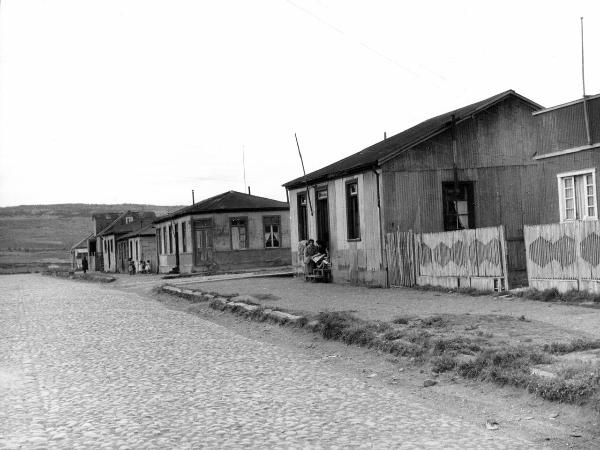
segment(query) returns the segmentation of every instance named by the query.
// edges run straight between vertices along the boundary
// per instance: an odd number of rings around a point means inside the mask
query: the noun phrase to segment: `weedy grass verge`
[[[319,334],[325,339],[343,342],[347,344],[373,348],[397,357],[409,358],[413,364],[428,366],[433,373],[453,372],[465,378],[518,387],[547,400],[581,405],[587,404],[600,413],[600,364],[586,364],[566,362],[557,370],[556,363],[562,356],[570,353],[600,348],[600,340],[590,340],[578,339],[571,342],[555,342],[543,345],[508,345],[490,333],[477,328],[489,325],[492,320],[505,322],[512,318],[480,316],[467,327],[459,316],[435,315],[427,317],[401,316],[389,322],[364,320],[348,311],[322,312],[317,315],[264,306],[245,298],[238,301],[210,294],[205,297],[211,308],[234,313],[256,321],[269,321],[308,329]],[[291,315],[295,315],[293,320],[288,319]]]
[[[529,289],[521,291],[517,291],[512,294],[515,296],[537,301],[548,302],[579,303],[591,303],[600,304],[600,294],[595,294],[584,291],[573,290],[563,293],[560,292],[555,288],[545,290]]]

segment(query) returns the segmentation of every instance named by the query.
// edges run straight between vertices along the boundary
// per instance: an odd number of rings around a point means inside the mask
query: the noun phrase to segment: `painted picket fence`
[[[506,250],[506,243],[503,226],[446,232],[430,233],[395,232],[386,234],[386,250],[389,285],[395,286],[432,285],[448,287],[469,287],[488,290],[508,290],[508,280]]]
[[[573,290],[584,290],[592,292],[600,292],[600,223],[596,220],[578,221],[542,225],[524,226],[524,233],[527,262],[527,269],[530,288],[543,289],[555,288],[562,292]]]

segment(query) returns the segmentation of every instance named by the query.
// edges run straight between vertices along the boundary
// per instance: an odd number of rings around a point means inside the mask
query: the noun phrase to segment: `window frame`
[[[559,217],[561,223],[590,220],[598,220],[597,190],[596,177],[596,167],[565,172],[556,174],[557,182],[559,205]],[[583,218],[577,219],[577,202],[575,182],[575,178],[581,176],[585,179],[587,175],[592,175],[593,199],[593,203],[591,206],[588,202],[590,196],[587,193],[587,187],[589,186],[586,181],[585,192],[585,212],[582,217]],[[565,190],[564,180],[569,178],[573,179],[573,197],[572,197],[574,205],[574,218],[570,219],[566,218],[567,214]],[[594,208],[594,215],[592,216],[588,215],[590,206]]]
[[[229,216],[228,218],[230,234],[230,245],[231,251],[244,251],[249,250],[249,243],[248,220],[248,216]],[[234,250],[233,243],[233,227],[241,228],[237,225],[233,226],[233,220],[244,220],[245,236],[245,248],[235,248]]]
[[[458,231],[464,229],[472,229],[476,228],[475,191],[476,186],[474,181],[470,180],[458,181],[459,188],[466,187],[467,199],[465,200],[467,203],[467,214],[469,223],[467,228],[462,228],[446,229],[446,217],[449,213],[446,207],[445,188],[454,186],[454,181],[442,181],[442,225],[444,229],[444,232],[451,231]],[[454,215],[458,217],[466,215],[456,212]],[[468,198],[470,193],[472,198]]]
[[[263,245],[265,249],[269,250],[274,249],[278,249],[282,248],[281,242],[282,238],[281,233],[281,215],[267,215],[263,216],[262,215],[263,231]],[[267,246],[267,239],[264,238],[267,232],[265,227],[269,226],[271,235],[275,234],[274,233],[272,228],[274,225],[278,227],[278,246]],[[265,222],[268,220],[272,220],[276,218],[276,222],[268,224]]]
[[[358,178],[354,178],[345,182],[345,189],[346,223],[346,240],[350,242],[360,241],[361,239],[360,208],[360,202],[359,183]],[[354,232],[352,238],[350,235],[350,216],[351,214],[349,206],[350,204],[350,200],[352,197],[356,197],[356,209],[355,214],[356,218],[355,223],[357,230],[353,230]],[[353,196],[351,193],[351,188],[352,184],[356,186],[356,192]]]

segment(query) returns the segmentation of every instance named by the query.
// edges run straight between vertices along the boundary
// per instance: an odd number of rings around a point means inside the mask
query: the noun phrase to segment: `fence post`
[[[575,267],[577,279],[577,290],[580,291],[582,282],[581,265],[581,245],[582,235],[584,231],[584,226],[583,222],[577,221],[575,224]]]
[[[503,271],[504,277],[504,285],[506,290],[509,291],[508,277],[507,254],[504,225],[499,225],[499,238],[501,254]]]

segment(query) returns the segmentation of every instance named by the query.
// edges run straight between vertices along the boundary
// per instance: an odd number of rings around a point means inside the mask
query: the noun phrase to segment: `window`
[[[129,241],[129,257],[131,258],[133,257],[133,253],[132,248],[133,242],[131,241]]]
[[[184,254],[187,250],[186,233],[186,224],[187,223],[183,222],[181,224],[181,233],[182,239],[181,237],[182,245],[182,251]]]
[[[168,228],[168,250],[169,254],[172,254],[173,252],[173,241],[172,243],[173,232],[172,225],[169,225]]]
[[[354,181],[346,184],[346,198],[347,220],[347,240],[360,239],[360,226],[359,215],[358,192],[358,183]]]
[[[129,216],[127,216],[125,220],[125,223],[128,224],[132,222],[133,222],[133,217]]]
[[[167,254],[167,249],[166,232],[166,228],[164,227],[162,227],[162,242],[163,254]]]
[[[560,174],[557,175],[558,180],[560,211],[560,218],[561,222],[567,221],[591,219],[597,219],[596,191],[595,182],[595,169],[584,170]]]
[[[248,248],[247,223],[247,218],[243,217],[235,217],[230,219],[231,234],[231,238],[232,250],[237,250],[244,249]]]
[[[443,211],[444,231],[450,231],[475,228],[474,205],[474,190],[472,182],[461,182],[457,183],[451,182],[444,182],[442,185]]]
[[[308,232],[307,209],[307,203],[306,192],[302,193],[298,193],[297,197],[298,219],[298,239],[299,241],[308,239]]]
[[[138,240],[136,240],[135,245],[135,259],[138,260],[139,260],[139,249]]]
[[[109,248],[110,252],[114,252],[114,245],[112,240],[110,240],[109,243]]]
[[[280,216],[264,216],[263,219],[265,238],[265,248],[280,248]]]

